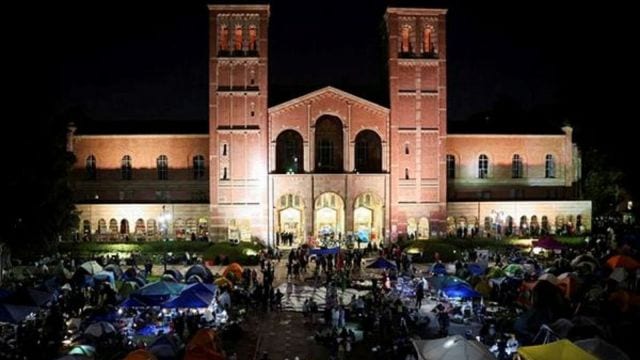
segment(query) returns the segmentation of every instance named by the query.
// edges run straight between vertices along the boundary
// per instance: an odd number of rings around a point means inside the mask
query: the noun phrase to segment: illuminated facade
[[[295,244],[309,239],[361,237],[374,242],[406,236],[426,238],[452,232],[482,236],[497,232],[555,231],[567,225],[589,229],[591,214],[589,201],[576,201],[575,185],[580,177],[580,158],[569,127],[557,135],[468,135],[447,133],[445,10],[388,8],[385,19],[387,25],[390,105],[389,109],[330,86],[268,108],[268,5],[210,5],[209,117],[208,134],[184,135],[70,135],[69,147],[79,159],[75,169],[76,197],[82,220],[81,231],[99,239],[130,238],[152,239],[164,236],[189,239],[207,234],[210,240],[257,240],[274,244],[282,233],[293,234]]]

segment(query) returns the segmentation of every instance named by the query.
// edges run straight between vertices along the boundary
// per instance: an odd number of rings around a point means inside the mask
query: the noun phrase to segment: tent
[[[606,263],[610,268],[614,269],[618,267],[622,267],[628,270],[634,271],[640,267],[640,262],[628,256],[624,255],[615,255],[608,259]]]
[[[80,268],[87,272],[88,274],[93,275],[102,271],[103,271],[103,267],[95,261],[93,259],[92,261],[88,261],[80,265]]]
[[[116,334],[116,328],[110,323],[105,321],[101,321],[92,324],[87,327],[84,332],[84,335],[95,338],[100,338],[106,335],[112,334]]]
[[[183,280],[184,278],[183,274],[178,270],[176,269],[167,269],[164,273],[163,275],[168,274],[172,276],[175,280],[179,282]]]
[[[0,304],[0,322],[14,323],[18,323],[24,320],[29,314],[39,312],[39,307],[7,304]]]
[[[468,269],[470,273],[476,276],[480,276],[483,275],[485,270],[483,266],[479,264],[475,263],[471,263],[467,265],[467,269]]]
[[[163,303],[161,307],[168,308],[207,308],[211,303],[214,297],[213,293],[200,293],[192,292],[186,291],[188,292],[183,292],[179,295]]]
[[[159,304],[167,300],[172,296],[178,295],[181,292],[184,285],[176,283],[163,281],[153,283],[149,284],[133,292],[131,296],[139,299],[148,304]]]
[[[101,271],[93,275],[93,277],[94,281],[99,282],[107,282],[113,286],[114,288],[115,286],[115,277],[113,272],[109,271]]]
[[[185,353],[184,360],[223,360],[224,358],[221,340],[213,329],[199,329],[196,333],[187,346]]]
[[[123,272],[119,265],[115,264],[112,263],[105,266],[103,270],[106,271],[112,272],[114,275],[115,279],[119,279],[122,277],[123,273]]]
[[[559,282],[557,277],[554,275],[550,273],[544,273],[537,279],[547,281],[554,285],[558,285]]]
[[[129,353],[124,359],[125,360],[158,360],[156,356],[151,352],[147,350],[143,349],[139,349]]]
[[[197,275],[192,275],[188,277],[186,281],[187,284],[202,283],[203,281],[201,277]]]
[[[626,360],[630,360],[630,357],[617,347],[605,341],[600,338],[591,338],[576,341],[575,345],[595,356],[601,359],[609,359]]]
[[[121,307],[130,308],[138,308],[147,307],[148,305],[140,299],[135,298],[133,297],[129,297],[120,304]]]
[[[446,275],[447,273],[446,269],[446,265],[438,262],[439,263],[434,263],[431,268],[431,272],[437,275]]]
[[[233,263],[229,265],[228,265],[223,272],[223,276],[237,283],[238,282],[242,280],[243,268],[237,263]],[[233,274],[233,278],[229,277],[229,274]]]
[[[193,275],[198,275],[203,281],[204,282],[210,283],[213,279],[213,275],[208,267],[205,266],[200,264],[196,264],[189,268],[185,275],[185,278],[188,279]]]
[[[444,360],[494,360],[495,358],[491,352],[479,342],[466,339],[459,335],[455,335],[439,339],[431,340],[412,340],[415,349],[419,360],[435,359]]]
[[[393,268],[394,269],[396,268],[395,264],[394,264],[388,260],[382,257],[379,257],[379,258],[367,266],[367,268],[380,269],[389,269]]]
[[[155,339],[148,347],[149,351],[153,353],[157,358],[159,360],[172,360],[178,358],[178,354],[180,349],[182,345],[181,341],[175,336],[164,334]]]
[[[524,266],[520,264],[508,264],[503,270],[506,275],[511,277],[522,278],[524,275]]]
[[[563,290],[565,297],[570,298],[575,292],[578,286],[578,281],[576,275],[573,273],[566,272],[568,273],[564,273],[557,277],[558,281],[557,286]]]
[[[518,354],[525,360],[551,359],[558,360],[574,360],[578,359],[583,360],[597,360],[599,359],[566,339],[562,339],[548,344],[532,346],[520,347],[518,350]]]
[[[121,284],[119,291],[119,294],[124,297],[128,296],[135,291],[141,287],[136,282],[130,281],[126,281]]]
[[[442,289],[443,293],[450,298],[474,298],[481,297],[481,294],[472,288],[465,284],[457,284],[449,286]]]
[[[444,288],[460,284],[463,284],[469,287],[471,287],[467,282],[455,276],[436,276],[429,279],[431,287],[435,289],[444,289]]]
[[[95,347],[88,345],[78,345],[76,346],[75,346],[70,350],[68,354],[71,355],[80,355],[92,358],[95,356],[96,351]]]
[[[38,290],[34,288],[23,287],[18,289],[15,293],[3,299],[2,302],[12,304],[27,306],[35,306],[39,307],[47,305],[46,304],[55,300],[55,294],[45,291]]]

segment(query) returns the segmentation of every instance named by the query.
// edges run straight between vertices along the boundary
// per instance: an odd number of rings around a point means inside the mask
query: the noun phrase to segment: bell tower
[[[209,69],[209,117],[210,220],[210,235],[215,241],[232,240],[249,241],[254,236],[266,241],[267,235],[267,138],[268,114],[267,110],[268,66],[268,29],[270,9],[268,5],[208,5],[210,30],[209,43],[210,54]]]
[[[446,216],[446,145],[447,125],[446,70],[446,9],[388,8],[385,16],[387,29],[390,103],[391,171],[391,238],[419,232],[423,238],[435,231],[441,231],[438,224],[443,224]],[[423,230],[413,229],[418,222]]]

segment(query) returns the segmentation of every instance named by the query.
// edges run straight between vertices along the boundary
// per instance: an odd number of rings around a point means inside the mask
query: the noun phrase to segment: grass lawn
[[[237,245],[226,242],[215,243],[209,242],[174,241],[165,242],[161,241],[155,241],[153,242],[136,242],[120,243],[98,242],[83,242],[79,243],[67,242],[63,242],[59,244],[58,249],[61,253],[70,253],[75,257],[89,258],[93,255],[108,254],[112,255],[117,253],[122,257],[127,258],[133,253],[154,258],[159,258],[166,252],[171,252],[177,254],[188,252],[206,260],[224,262],[238,262],[244,265],[257,264],[257,253],[264,248],[262,245],[243,242]]]

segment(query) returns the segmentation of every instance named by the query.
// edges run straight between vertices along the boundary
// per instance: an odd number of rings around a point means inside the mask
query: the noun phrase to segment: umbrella
[[[103,267],[97,263],[98,262],[91,260],[93,261],[88,261],[80,265],[80,268],[84,269],[88,274],[93,275],[102,271],[103,271]]]
[[[85,329],[84,334],[90,337],[99,338],[103,337],[105,335],[112,334],[116,334],[116,329],[112,324],[105,321],[99,321],[101,322],[94,323],[90,325]]]
[[[630,357],[617,347],[599,338],[592,338],[576,341],[574,344],[593,355],[601,359],[609,359],[626,360],[630,360]]]

